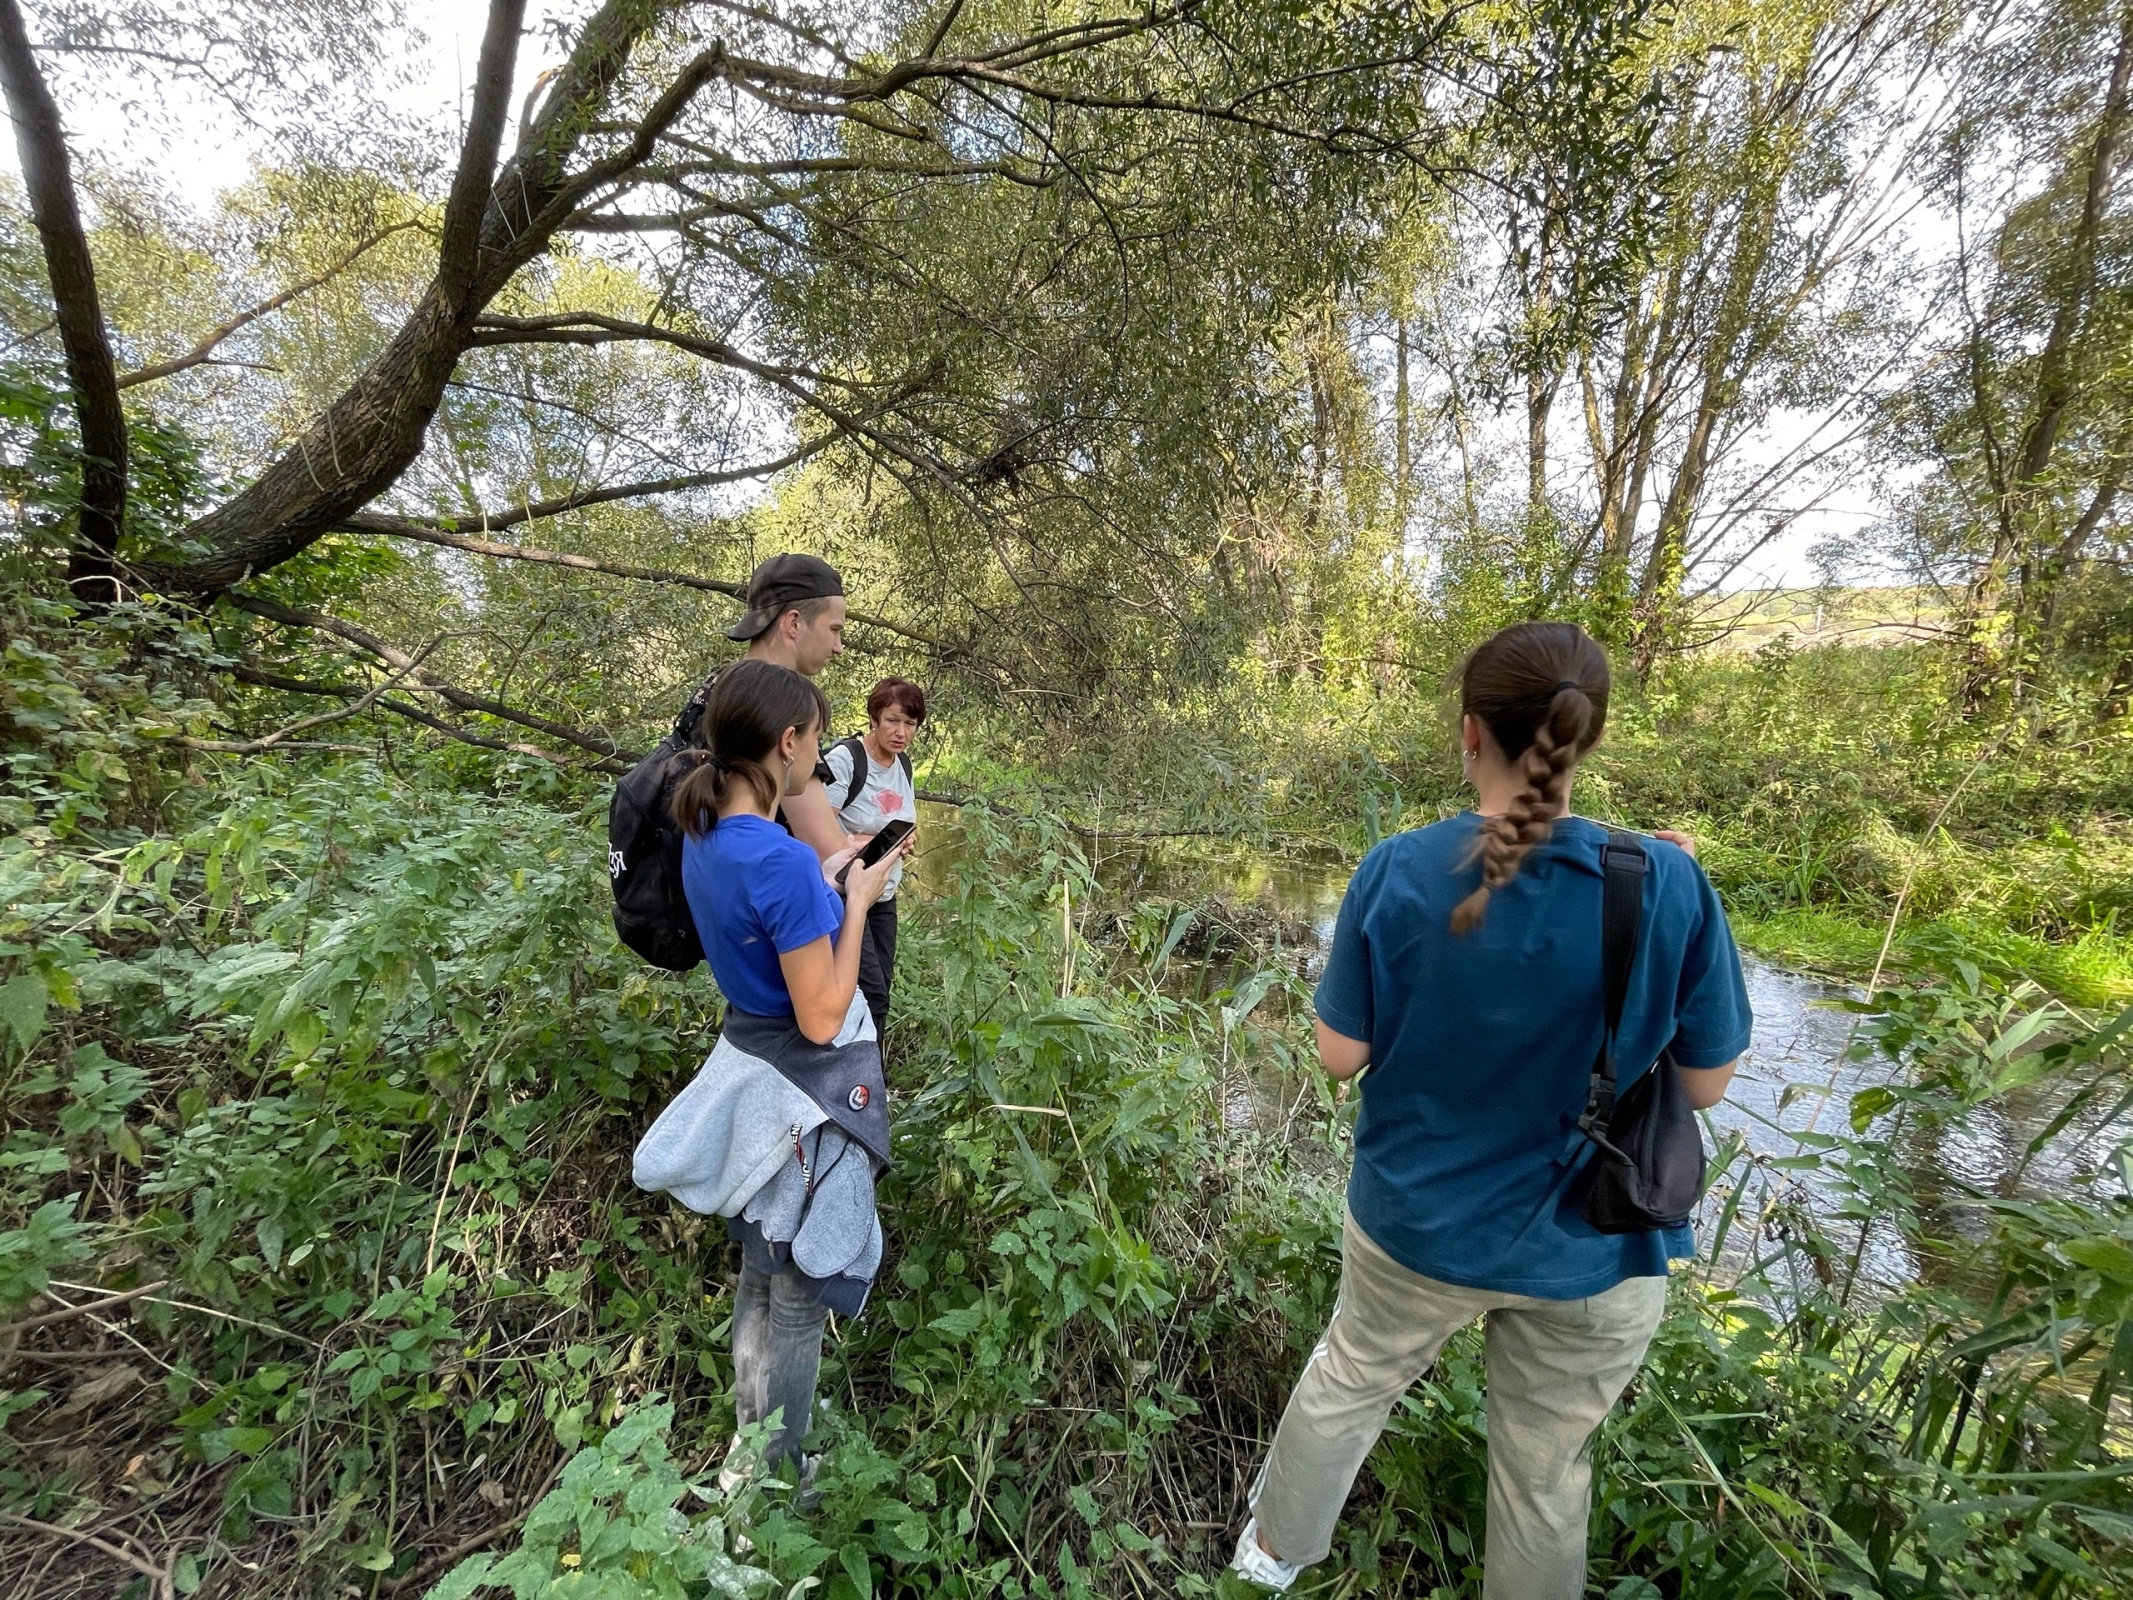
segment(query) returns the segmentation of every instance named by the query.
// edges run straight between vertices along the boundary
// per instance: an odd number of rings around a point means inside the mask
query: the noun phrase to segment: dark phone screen
[[[890,851],[896,848],[907,834],[913,831],[914,825],[910,820],[898,819],[889,822],[876,834],[854,862],[847,863],[837,876],[837,885],[842,888],[854,864],[871,866],[877,863]]]
[[[891,850],[901,843],[904,837],[913,831],[914,824],[907,820],[900,819],[887,822],[861,853],[860,860],[862,864],[870,866],[876,864]]]

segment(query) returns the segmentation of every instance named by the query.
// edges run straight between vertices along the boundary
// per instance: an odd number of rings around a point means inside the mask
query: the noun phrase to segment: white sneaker
[[[1283,1593],[1291,1588],[1303,1570],[1301,1566],[1280,1561],[1261,1546],[1257,1521],[1255,1517],[1247,1519],[1230,1568],[1247,1581]]]

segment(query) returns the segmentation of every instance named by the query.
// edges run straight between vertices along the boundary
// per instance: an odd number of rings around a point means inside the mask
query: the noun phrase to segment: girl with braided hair
[[[1462,759],[1477,809],[1382,842],[1364,858],[1345,896],[1315,1003],[1321,1062],[1337,1081],[1363,1076],[1344,1228],[1342,1281],[1331,1322],[1307,1362],[1249,1498],[1251,1511],[1232,1565],[1244,1578],[1281,1590],[1328,1554],[1341,1506],[1391,1407],[1455,1332],[1478,1318],[1486,1320],[1488,1475],[1484,1600],[1575,1600],[1584,1593],[1593,1432],[1636,1372],[1663,1310],[1668,1262],[1695,1254],[1689,1227],[1602,1235],[1583,1218],[1580,1181],[1590,1147],[1577,1126],[1603,1030],[1601,826],[1568,812],[1575,769],[1604,731],[1611,679],[1604,651],[1574,624],[1524,623],[1497,633],[1470,656],[1461,677]],[[1740,966],[1722,909],[1681,834],[1646,842],[1642,924],[1616,1045],[1623,1088],[1669,1053],[1695,1106],[1721,1099],[1752,1027]]]

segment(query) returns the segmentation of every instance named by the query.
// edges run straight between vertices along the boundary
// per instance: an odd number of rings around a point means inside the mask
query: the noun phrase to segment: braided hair
[[[1461,673],[1461,709],[1482,722],[1524,781],[1503,815],[1483,818],[1478,843],[1483,883],[1456,906],[1449,921],[1452,933],[1465,934],[1480,926],[1493,893],[1516,875],[1528,855],[1550,837],[1577,762],[1594,746],[1603,730],[1611,680],[1607,658],[1598,644],[1574,623],[1522,623],[1498,632],[1473,652]]]

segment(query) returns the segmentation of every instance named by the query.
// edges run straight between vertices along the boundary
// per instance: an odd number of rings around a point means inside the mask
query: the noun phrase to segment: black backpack
[[[1696,1117],[1671,1054],[1665,1052],[1618,1100],[1616,1096],[1616,1036],[1637,951],[1648,857],[1634,835],[1611,829],[1602,851],[1604,1032],[1578,1126],[1595,1149],[1584,1174],[1583,1216],[1600,1233],[1619,1234],[1657,1230],[1684,1224],[1702,1196],[1707,1162]]]
[[[840,813],[854,802],[863,792],[869,771],[869,760],[862,736],[854,735],[841,740],[830,749],[848,749],[852,758],[852,774],[843,798],[835,807]],[[897,760],[907,778],[915,783],[914,770],[907,751],[899,751]]]
[[[608,863],[614,900],[613,918],[618,936],[627,947],[651,964],[672,971],[690,971],[704,960],[704,953],[681,879],[684,832],[673,820],[670,807],[675,789],[692,767],[680,757],[712,686],[708,681],[684,709],[667,738],[617,782],[610,806]]]

